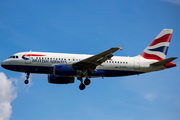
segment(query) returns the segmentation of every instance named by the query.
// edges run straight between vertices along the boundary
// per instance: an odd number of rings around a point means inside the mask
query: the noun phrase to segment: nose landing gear
[[[29,79],[28,81],[30,73],[26,73],[26,81],[25,79],[24,83],[27,84],[29,83]]]

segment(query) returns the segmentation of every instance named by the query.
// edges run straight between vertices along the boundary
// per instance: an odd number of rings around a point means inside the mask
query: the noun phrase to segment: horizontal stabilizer
[[[179,57],[170,57],[172,58],[165,59],[161,61],[153,63],[150,65],[156,66],[160,65],[164,65],[171,62],[172,61],[178,58]]]

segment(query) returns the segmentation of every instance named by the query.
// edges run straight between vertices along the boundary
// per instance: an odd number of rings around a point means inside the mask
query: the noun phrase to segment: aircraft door
[[[27,64],[31,64],[31,58],[30,54],[25,54],[25,58],[24,56],[25,60],[26,65]]]
[[[139,70],[140,68],[140,60],[137,58],[135,58],[134,61],[134,68],[135,70]]]

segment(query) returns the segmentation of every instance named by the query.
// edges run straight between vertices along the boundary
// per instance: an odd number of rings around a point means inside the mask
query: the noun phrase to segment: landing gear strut
[[[80,83],[79,88],[81,90],[84,90],[86,86],[83,84],[83,80],[82,77],[78,77],[77,79],[81,81],[81,85]]]
[[[29,83],[29,79],[28,81],[30,73],[26,73],[26,81],[25,79],[24,83],[27,84]]]
[[[82,77],[78,77],[77,79],[81,81],[81,85],[80,83],[79,88],[80,90],[84,90],[86,86],[84,85],[89,85],[91,81],[89,80],[91,79],[86,78],[84,82],[84,83],[83,85],[83,81]]]

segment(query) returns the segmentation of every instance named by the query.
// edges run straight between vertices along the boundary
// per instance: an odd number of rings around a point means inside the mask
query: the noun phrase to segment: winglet
[[[125,45],[121,45],[123,46],[118,47],[122,52],[122,47]]]

